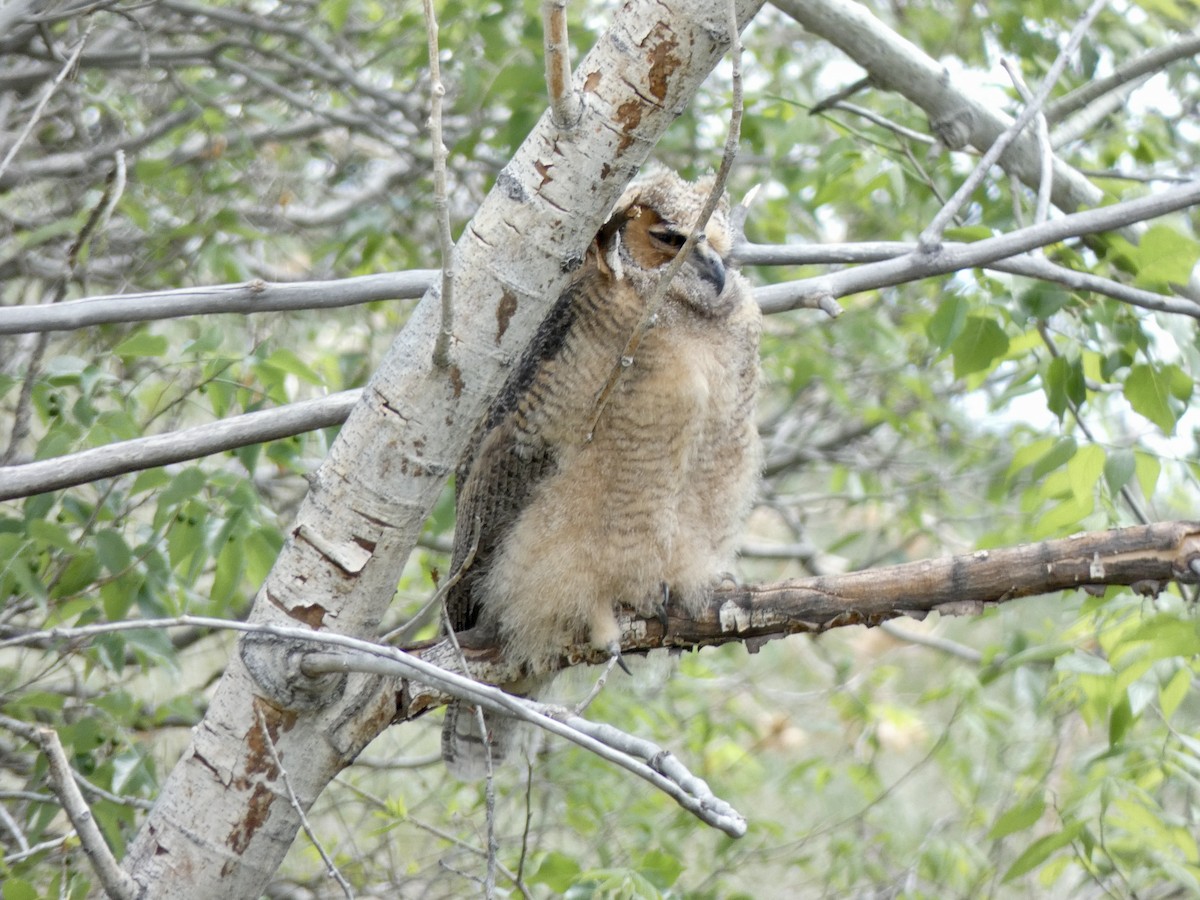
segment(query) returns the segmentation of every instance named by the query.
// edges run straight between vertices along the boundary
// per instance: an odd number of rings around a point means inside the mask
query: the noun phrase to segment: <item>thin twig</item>
[[[3,159],[0,163],[0,177],[2,177],[9,165],[31,133],[51,98],[64,81],[74,72],[75,67],[95,25],[95,20],[91,19],[88,23],[84,33],[52,82],[47,85],[34,110]]]
[[[64,299],[70,281],[77,276],[80,255],[98,229],[102,228],[123,192],[125,183],[125,162],[123,150],[114,153],[114,165],[106,177],[104,191],[80,229],[68,252],[65,271],[56,281],[50,304],[55,305]],[[0,458],[0,466],[7,466],[15,460],[29,431],[34,384],[41,378],[41,363],[48,345],[48,334],[42,333],[38,337],[29,355],[20,393],[13,414],[13,423],[7,448]]]
[[[486,859],[486,873],[484,883],[486,897],[490,900],[494,897],[495,891],[498,844],[495,826],[495,793],[494,764],[491,741],[489,737],[488,727],[482,706],[475,703],[472,707],[480,735],[480,744],[483,748],[485,769],[485,813],[487,854]],[[443,616],[446,638],[452,645],[464,672],[468,671],[468,665],[450,621],[448,613],[443,605]]]
[[[921,234],[918,241],[924,252],[930,252],[940,244],[945,230],[985,178],[991,167],[1041,110],[1068,62],[1076,52],[1090,24],[1106,4],[1107,0],[1094,0],[1073,30],[1066,45],[1051,66],[1031,102],[1027,103],[1015,122],[999,136],[982,156],[975,168]]]
[[[1035,117],[1036,134],[1040,153],[1041,168],[1034,219],[1035,225],[1049,219],[1050,198],[1053,182],[1053,165],[1054,151],[1051,143],[1047,119],[1044,113],[1039,109]],[[1016,66],[1006,58],[1002,58],[1001,64],[1009,75],[1015,87],[1025,103],[1031,104],[1034,98]],[[1041,256],[1044,248],[1037,248],[1033,253]]]
[[[472,565],[477,554],[480,538],[480,520],[477,515],[474,522],[472,541],[467,553],[462,562],[444,583],[438,587],[434,594],[409,621],[387,633],[380,639],[381,643],[402,645],[411,639],[416,630],[424,624],[427,614],[438,608],[445,619],[444,601],[449,592],[466,574]],[[454,633],[447,618],[446,623],[447,632]]]
[[[19,852],[27,852],[30,848],[28,841],[20,826],[8,810],[7,806],[0,805],[0,825],[8,834],[12,840],[17,846]]]
[[[286,792],[290,804],[298,816],[302,828],[324,863],[327,875],[338,883],[348,900],[353,900],[354,896],[353,890],[324,848],[307,817],[304,809],[291,785],[289,776],[281,761],[262,709],[256,705],[255,710],[258,724],[264,744]]]
[[[485,891],[489,900],[494,896],[495,891],[498,844],[495,828],[495,801],[494,764],[491,743],[489,739],[487,723],[481,706],[474,705],[474,712],[484,754],[485,772],[485,810],[487,857]],[[449,591],[467,573],[474,562],[482,533],[480,517],[476,516],[472,524],[472,542],[464,559],[443,588],[436,593],[442,604],[441,609],[445,634],[452,646],[463,672],[467,672],[469,668],[456,634],[444,601]]]
[[[620,655],[613,655],[608,661],[586,696],[573,707],[575,715],[581,715],[599,695],[605,686],[614,666],[620,662]]]
[[[1046,115],[1049,122],[1057,124],[1069,115],[1107,93],[1119,89],[1148,75],[1161,70],[1174,61],[1190,59],[1200,53],[1200,34],[1192,33],[1175,43],[1152,49],[1141,56],[1117,66],[1109,76],[1093,79],[1062,97],[1046,105]]]
[[[433,178],[434,184],[433,207],[437,225],[442,278],[440,296],[442,318],[434,349],[433,360],[435,366],[443,370],[450,365],[449,353],[453,332],[454,245],[450,227],[447,192],[447,150],[443,141],[442,110],[445,88],[441,79],[438,40],[438,27],[432,0],[423,0],[427,34],[430,79],[431,107],[428,121],[432,148]]]
[[[405,816],[403,820],[419,829],[435,836],[460,849],[479,857],[486,857],[486,852],[464,841],[447,831],[415,817],[410,813]],[[385,801],[340,776],[336,780],[343,787],[384,811],[389,811],[389,806]],[[498,872],[511,882],[526,900],[532,900],[529,890],[521,881],[519,875],[498,862],[497,866]],[[356,759],[355,766],[359,765],[360,761]]]
[[[898,640],[938,651],[976,665],[982,662],[983,654],[974,648],[945,638],[915,632],[898,624],[895,620],[890,620],[881,624],[880,629]]]

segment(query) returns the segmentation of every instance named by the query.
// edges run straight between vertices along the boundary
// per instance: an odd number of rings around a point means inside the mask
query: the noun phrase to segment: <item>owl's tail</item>
[[[486,776],[489,752],[493,768],[506,760],[532,759],[540,749],[543,736],[542,730],[507,716],[485,711],[483,717],[486,733],[481,735],[478,715],[474,706],[463,700],[454,700],[448,706],[443,724],[441,748],[442,756],[450,772],[462,780],[478,780]],[[522,686],[519,696],[533,699],[550,684],[550,678],[528,679]]]

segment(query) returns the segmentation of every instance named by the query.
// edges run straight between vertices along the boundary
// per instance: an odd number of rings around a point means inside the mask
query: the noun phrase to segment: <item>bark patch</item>
[[[635,100],[627,100],[617,109],[615,120],[621,130],[621,138],[618,143],[617,152],[622,154],[634,141],[635,137],[633,132],[640,124],[642,116],[641,102]]]
[[[499,346],[503,337],[507,330],[512,318],[518,307],[518,300],[512,292],[505,290],[496,309],[497,331],[494,343]]]
[[[678,46],[678,41],[668,37],[655,44],[649,53],[650,68],[648,78],[648,84],[651,94],[660,102],[664,101],[667,93],[670,76],[682,65],[682,60],[673,52]],[[662,25],[655,31],[656,35],[662,31]]]

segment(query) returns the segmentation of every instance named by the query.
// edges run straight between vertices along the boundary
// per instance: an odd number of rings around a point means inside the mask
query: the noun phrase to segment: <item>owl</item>
[[[735,556],[735,541],[753,502],[762,464],[755,418],[761,314],[743,277],[726,267],[731,244],[726,203],[722,203],[668,288],[633,357],[621,358],[661,278],[691,232],[711,189],[711,178],[691,184],[662,169],[631,184],[589,248],[580,269],[553,308],[478,429],[458,475],[457,524],[451,571],[459,574],[446,599],[449,624],[472,645],[498,644],[528,677],[504,688],[528,696],[545,686],[567,647],[586,641],[619,657],[618,605],[663,618],[668,600],[688,613],[698,612]],[[475,715],[452,703],[443,728],[443,754],[453,771],[466,777],[482,775],[486,752]],[[489,715],[487,738],[493,758],[501,758],[517,744],[515,722]]]

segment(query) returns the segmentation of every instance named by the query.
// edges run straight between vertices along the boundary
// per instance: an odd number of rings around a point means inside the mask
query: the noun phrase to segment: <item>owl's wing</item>
[[[529,501],[538,485],[557,468],[557,449],[545,440],[536,427],[537,416],[529,416],[530,407],[538,403],[537,391],[532,390],[547,363],[560,354],[575,319],[574,299],[580,286],[578,279],[558,300],[485,417],[465,458],[466,462],[457,473],[456,529],[450,572],[459,579],[448,591],[445,603],[451,625],[457,633],[476,626],[479,615],[479,602],[476,596],[477,586],[487,571],[494,553]]]

